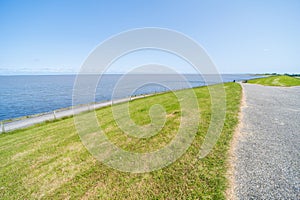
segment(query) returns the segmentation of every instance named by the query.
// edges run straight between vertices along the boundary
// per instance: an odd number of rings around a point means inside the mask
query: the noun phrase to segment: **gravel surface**
[[[246,104],[242,109],[242,126],[237,144],[235,150],[236,161],[235,166],[235,192],[238,199],[300,199],[300,87],[285,88],[264,86],[249,84],[243,84]]]

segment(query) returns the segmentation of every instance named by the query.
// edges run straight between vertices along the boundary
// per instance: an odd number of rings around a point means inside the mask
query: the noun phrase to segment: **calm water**
[[[41,113],[72,106],[72,98],[74,83],[76,76],[74,75],[44,75],[40,76],[0,76],[0,120],[3,120]],[[130,79],[120,85],[119,93],[113,98],[120,98],[125,97],[129,94],[135,95],[151,93],[163,91],[171,89],[176,89],[187,88],[185,82],[172,75],[131,75]],[[89,90],[90,86],[88,82],[96,76],[87,75],[86,78],[85,85],[79,89],[81,89],[82,98],[75,100],[74,103],[78,104],[91,102],[91,97],[85,98],[85,96],[89,96],[87,91],[93,91],[95,95],[92,101],[104,101],[112,99],[112,92],[118,81],[123,76],[119,75],[104,75],[101,80],[97,85],[96,90],[93,87]],[[203,78],[197,75],[184,75],[191,87],[193,87],[205,85]],[[223,82],[230,82],[234,80],[245,80],[253,78],[253,75],[231,75],[227,74],[222,76]],[[146,81],[148,83],[142,87],[136,87],[145,84]],[[212,81],[207,84],[213,83],[215,81]]]

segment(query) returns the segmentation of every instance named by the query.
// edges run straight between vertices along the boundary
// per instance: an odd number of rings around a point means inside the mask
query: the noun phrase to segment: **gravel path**
[[[239,199],[300,199],[300,87],[284,88],[263,86],[250,84],[243,84],[244,93],[246,102],[242,110],[242,125],[234,152],[236,156],[234,177],[235,181],[235,196]]]

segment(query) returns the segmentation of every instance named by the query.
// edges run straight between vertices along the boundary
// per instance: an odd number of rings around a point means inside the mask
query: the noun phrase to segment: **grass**
[[[225,83],[227,108],[225,123],[220,137],[212,152],[205,159],[197,160],[197,154],[206,134],[211,115],[211,102],[207,86],[194,89],[197,96],[201,114],[200,124],[195,138],[192,144],[185,154],[172,164],[160,170],[139,174],[121,172],[108,167],[93,158],[82,144],[75,128],[73,117],[37,125],[22,130],[18,130],[0,135],[0,199],[137,199],[225,199],[225,192],[227,185],[226,175],[227,165],[227,153],[234,129],[238,122],[238,114],[241,96],[241,88],[239,84],[233,83]],[[130,115],[137,124],[146,124],[150,122],[148,111],[152,104],[160,104],[165,107],[167,118],[164,128],[156,135],[147,139],[127,138],[115,124],[112,115],[111,107],[102,108],[96,111],[97,116],[102,128],[111,140],[127,150],[141,152],[161,147],[171,140],[179,125],[179,104],[173,93],[166,93],[130,102]]]
[[[288,76],[278,75],[280,76],[272,76],[264,78],[253,79],[248,81],[248,83],[261,84],[261,85],[272,86],[281,86],[285,87],[296,86],[300,86],[300,79]]]

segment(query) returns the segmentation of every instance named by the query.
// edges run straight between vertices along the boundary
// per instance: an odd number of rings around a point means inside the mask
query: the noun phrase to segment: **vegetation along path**
[[[0,199],[140,199],[225,199],[225,191],[227,187],[226,173],[227,169],[227,153],[232,135],[238,122],[238,112],[240,107],[241,87],[238,83],[224,83],[226,94],[226,117],[224,127],[217,143],[209,155],[202,159],[198,159],[199,150],[207,133],[211,116],[211,100],[208,87],[194,88],[199,104],[201,118],[195,138],[188,151],[175,162],[165,168],[151,172],[138,174],[122,172],[110,168],[94,159],[81,142],[76,130],[73,117],[63,118],[0,134]],[[111,106],[96,109],[95,113],[102,130],[113,143],[130,152],[149,152],[163,147],[175,137],[180,124],[180,103],[172,92],[163,93],[145,98],[130,100],[130,115],[136,124],[146,125],[152,122],[148,112],[152,106],[158,104],[165,108],[166,120],[164,127],[155,135],[149,138],[137,138],[123,133],[114,120]],[[78,115],[82,116],[91,114],[87,112]],[[117,107],[122,104],[113,104]]]
[[[300,199],[300,136],[299,138],[300,130],[300,87],[274,87],[250,84],[243,84],[245,96],[245,104],[242,109],[242,124],[235,149],[236,160],[235,163],[235,191],[237,199]],[[274,79],[273,77],[267,79]]]

